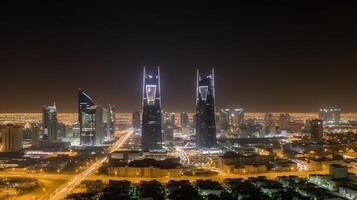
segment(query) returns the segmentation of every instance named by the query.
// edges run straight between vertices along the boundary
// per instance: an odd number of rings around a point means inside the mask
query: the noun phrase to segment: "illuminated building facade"
[[[20,126],[8,124],[9,125],[1,125],[0,128],[0,135],[1,141],[0,152],[14,152],[22,150],[22,146],[23,136],[22,128]]]
[[[80,139],[80,144],[86,146],[90,145],[94,145],[96,140],[95,138],[96,132],[96,107],[92,99],[85,93],[81,90],[79,90],[79,115]]]
[[[95,123],[95,131],[94,144],[97,145],[103,143],[103,140],[106,135],[104,134],[106,134],[109,127],[108,125],[109,123],[108,113],[108,109],[106,107],[99,105],[97,105],[95,109],[95,118],[96,116]]]
[[[189,117],[187,113],[186,112],[182,112],[180,115],[180,121],[181,127],[188,127],[189,125]]]
[[[230,109],[220,109],[219,115],[220,129],[226,131],[230,129]]]
[[[141,115],[140,111],[136,111],[132,113],[132,125],[134,129],[140,129],[141,127],[141,119],[140,115]]]
[[[340,121],[341,109],[331,108],[327,108],[323,109],[320,109],[319,114],[319,118],[323,120],[326,123],[339,123]]]
[[[157,71],[153,71],[147,72],[144,66],[143,79],[143,98],[142,105],[143,109],[142,118],[142,149],[145,151],[161,149],[162,145],[162,136],[161,103],[160,80],[160,70],[158,66]]]
[[[282,129],[288,129],[288,128],[290,121],[290,115],[287,113],[281,113],[279,116],[279,128]]]
[[[40,127],[36,125],[33,125],[31,129],[31,142],[32,146],[38,148],[40,145]]]
[[[202,77],[198,69],[197,71],[197,76],[196,99],[196,146],[199,148],[210,148],[215,146],[216,142],[216,132],[215,109],[215,94],[214,73],[214,69],[212,69],[211,73],[203,77]]]
[[[272,132],[273,122],[273,117],[271,113],[265,113],[264,120],[264,131],[265,135],[267,135],[271,133]]]
[[[55,102],[53,106],[43,106],[42,112],[42,116],[43,136],[43,141],[45,142],[52,143],[57,141],[58,137],[58,124],[56,107]]]
[[[116,119],[115,114],[116,116],[115,106],[109,104],[108,106],[108,110],[107,117],[108,115],[107,128],[107,137],[112,138],[116,137],[115,136],[116,124]]]
[[[236,127],[237,127],[244,124],[244,109],[242,108],[238,108],[234,109],[234,123]]]
[[[311,120],[310,123],[311,140],[314,142],[315,142],[319,143],[323,141],[323,120],[319,119],[313,119],[315,120]]]

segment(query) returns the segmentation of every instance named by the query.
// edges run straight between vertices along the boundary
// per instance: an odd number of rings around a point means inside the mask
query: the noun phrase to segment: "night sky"
[[[292,112],[317,111],[322,106],[338,106],[348,112],[357,111],[357,6],[352,1],[263,1],[235,1],[235,4],[219,4],[208,1],[198,1],[187,3],[183,1],[134,1],[124,4],[119,1],[98,1],[94,4],[87,1],[61,1],[35,3],[31,1],[12,1],[8,3],[1,2],[0,9],[0,112],[41,112],[41,105],[57,102],[58,112],[77,112],[77,88],[85,90],[96,102],[111,103],[117,106],[119,112],[131,112],[141,107],[142,66],[161,66],[162,107],[169,111],[194,111],[195,101],[195,84],[196,68],[207,69],[214,67],[216,71],[216,108],[237,106],[245,108],[247,112],[286,111]]]

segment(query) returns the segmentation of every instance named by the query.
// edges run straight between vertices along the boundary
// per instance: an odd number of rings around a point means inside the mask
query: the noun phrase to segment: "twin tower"
[[[157,150],[162,148],[163,142],[161,123],[161,101],[160,78],[160,70],[159,66],[156,70],[147,70],[144,66],[143,77],[143,92],[142,107],[143,111],[142,116],[142,149],[145,151]],[[212,69],[211,73],[202,76],[197,69],[196,100],[196,113],[194,121],[196,129],[196,144],[197,148],[210,148],[215,146],[216,142],[215,104],[215,92],[214,69]]]

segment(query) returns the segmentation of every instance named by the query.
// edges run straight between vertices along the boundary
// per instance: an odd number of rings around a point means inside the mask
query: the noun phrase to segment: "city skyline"
[[[188,2],[174,0],[162,1],[122,2],[124,1],[92,1],[6,2],[0,6],[0,92],[0,199],[67,200],[87,199],[110,200],[118,199],[129,200],[151,199],[156,200],[253,200],[357,199],[357,78],[357,25],[357,6],[347,0],[331,1],[254,1],[238,0],[233,2],[200,0]]]
[[[4,82],[0,88],[9,97],[0,99],[0,112],[37,112],[42,105],[46,105],[56,100],[59,112],[73,112],[77,111],[76,98],[77,88],[82,88],[96,99],[103,97],[106,102],[117,105],[120,110],[130,112],[139,108],[141,103],[141,71],[143,65],[152,66],[160,65],[162,74],[162,107],[174,111],[194,111],[195,75],[196,68],[209,68],[214,67],[216,71],[217,107],[238,106],[253,112],[301,112],[314,111],[322,107],[339,107],[348,112],[357,111],[355,90],[357,86],[355,79],[357,61],[355,57],[356,27],[351,25],[357,20],[353,5],[346,1],[341,2],[303,1],[298,4],[289,2],[277,3],[237,2],[231,5],[222,3],[199,2],[183,4],[175,2],[149,2],[139,5],[128,3],[67,3],[62,2],[42,4],[31,2],[20,4],[9,3],[2,6],[1,21],[3,27],[0,65],[2,70],[1,77]]]

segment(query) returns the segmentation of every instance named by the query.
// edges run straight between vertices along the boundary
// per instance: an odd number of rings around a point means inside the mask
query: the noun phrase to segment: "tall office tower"
[[[166,120],[167,121],[167,125],[173,128],[175,128],[176,124],[175,121],[176,123],[176,118],[175,113],[171,113],[169,114],[168,115],[168,116]]]
[[[109,126],[108,130],[107,137],[112,138],[116,137],[115,136],[116,124],[116,117],[115,106],[109,104],[108,107],[108,126]]]
[[[175,117],[175,113],[169,113],[171,114],[167,114],[162,125],[164,134],[164,140],[173,140],[173,133],[176,126],[175,122],[176,118]]]
[[[22,128],[20,126],[8,124],[9,125],[1,125],[0,128],[1,147],[0,151],[3,152],[14,152],[22,150],[22,146],[23,136]]]
[[[40,145],[40,127],[37,125],[33,125],[31,129],[31,140],[32,138],[31,142],[32,146],[38,148]]]
[[[283,113],[279,115],[279,128],[282,129],[288,129],[289,124],[290,120],[290,115],[287,113]]]
[[[192,121],[192,126],[194,130],[196,130],[197,120],[197,115],[195,114],[193,114]]]
[[[311,139],[313,142],[317,142],[319,143],[323,141],[323,120],[319,119],[315,119],[310,121],[310,127]]]
[[[137,111],[136,111],[132,113],[132,125],[134,129],[140,129],[141,127],[141,121],[140,116],[141,114],[139,110]]]
[[[230,110],[228,109],[220,109],[220,118],[219,116],[220,122],[220,129],[225,131],[230,130]]]
[[[42,113],[42,118],[43,132],[43,136],[44,142],[50,142],[48,143],[56,142],[58,138],[58,124],[56,107],[55,102],[53,106],[43,106]]]
[[[106,135],[109,121],[108,116],[108,110],[106,107],[99,105],[97,105],[95,109],[95,130],[94,141],[94,145],[98,145],[102,144]]]
[[[79,119],[79,124],[80,140],[80,144],[83,145],[93,145],[95,144],[96,124],[96,107],[92,99],[85,93],[81,90],[79,90],[79,115],[78,113]]]
[[[66,129],[66,124],[62,123],[58,123],[57,130],[57,139],[61,138],[65,138],[66,136],[66,131],[67,127]]]
[[[234,110],[234,124],[236,127],[240,127],[239,126],[244,124],[244,109],[242,108],[237,108],[235,109]]]
[[[335,123],[340,123],[341,109],[333,109],[333,118]]]
[[[145,151],[160,149],[162,145],[161,108],[161,103],[160,80],[160,71],[158,66],[156,73],[155,71],[147,72],[144,66],[143,75],[143,98],[142,105],[143,109],[142,118],[142,149]]]
[[[270,134],[272,130],[273,123],[272,114],[270,113],[266,113],[264,117],[264,126],[265,124],[264,131],[265,135]]]
[[[341,109],[331,108],[323,108],[325,109],[320,109],[319,114],[319,119],[321,119],[326,123],[339,123],[340,121]]]
[[[214,72],[213,68],[212,71],[209,75],[202,77],[197,69],[197,76],[196,99],[196,146],[199,148],[208,148],[216,146],[216,126],[215,117],[216,119],[215,112],[215,93]]]
[[[187,113],[186,112],[182,112],[180,115],[180,119],[181,127],[189,127],[189,117]]]

